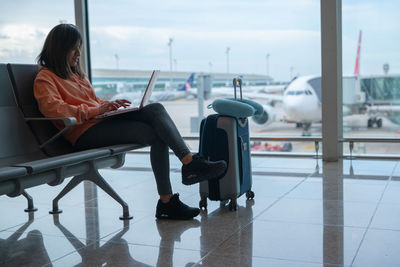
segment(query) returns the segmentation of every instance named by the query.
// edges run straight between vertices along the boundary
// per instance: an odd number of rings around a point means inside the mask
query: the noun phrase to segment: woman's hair
[[[84,77],[84,72],[79,61],[76,67],[70,67],[68,63],[67,58],[68,53],[78,45],[81,46],[82,44],[82,38],[80,33],[76,26],[69,24],[59,24],[52,29],[47,36],[42,50],[37,59],[38,64],[48,68],[61,78],[66,79],[70,77],[73,73],[77,73],[80,77]]]

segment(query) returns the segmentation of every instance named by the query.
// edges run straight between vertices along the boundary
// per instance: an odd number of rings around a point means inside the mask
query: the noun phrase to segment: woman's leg
[[[171,195],[172,191],[169,173],[169,156],[168,147],[155,133],[153,128],[147,124],[139,121],[135,121],[117,117],[109,119],[95,125],[87,130],[78,140],[75,147],[80,150],[102,147],[119,144],[126,144],[133,143],[151,145],[150,155],[152,168],[155,176],[158,192],[160,196]]]
[[[175,124],[163,106],[159,103],[154,103],[146,106],[139,111],[135,112],[132,112],[121,115],[123,118],[136,121],[140,121],[148,123],[154,128],[155,132],[159,137],[164,142],[171,148],[184,165],[182,167],[182,184],[189,185],[203,181],[220,177],[225,171],[227,166],[225,161],[212,162],[204,159],[197,155],[192,156],[190,151],[184,142]]]
[[[154,132],[158,135],[160,139],[164,141],[172,150],[181,161],[186,155],[191,155],[190,151],[186,145],[175,124],[167,112],[162,104],[158,103],[153,103],[144,107],[139,111],[120,114],[121,118],[127,119],[135,121],[140,121],[150,125],[154,128]]]
[[[88,129],[77,141],[76,146],[79,149],[85,149],[127,143],[134,143],[151,145],[151,161],[154,174],[156,178],[157,186],[160,197],[157,205],[156,218],[182,219],[190,219],[198,215],[200,211],[198,208],[192,208],[181,202],[178,194],[172,195],[169,173],[169,158],[168,147],[172,149],[181,161],[186,157],[191,154],[178,131],[175,125],[162,105],[158,104],[151,104],[142,109],[141,111],[129,113],[106,120]],[[223,161],[219,162],[208,162],[195,155],[191,162],[183,166],[185,171],[191,179],[183,179],[183,184],[192,184],[199,181],[199,176],[202,180],[215,178],[224,172],[227,164]],[[192,173],[198,176],[193,177]]]

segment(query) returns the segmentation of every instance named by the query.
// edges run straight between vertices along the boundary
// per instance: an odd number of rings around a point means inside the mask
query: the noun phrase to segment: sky
[[[173,70],[193,72],[227,72],[227,57],[229,57],[229,73],[240,73],[269,74],[275,81],[287,81],[295,75],[321,74],[320,5],[320,0],[204,0],[200,1],[186,0],[149,0],[145,1],[133,0],[89,0],[90,49],[93,68],[126,69],[157,69],[170,70],[169,38],[174,38],[171,46]],[[363,31],[360,67],[361,74],[383,74],[382,65],[387,62],[390,66],[389,73],[400,74],[400,21],[397,16],[400,11],[400,0],[342,0],[342,10],[343,74],[352,75],[354,68],[359,30]],[[74,22],[74,13],[73,0],[41,0],[39,5],[34,0],[18,0],[10,1],[0,0],[2,12],[0,19],[0,62],[34,63],[49,30],[61,21]]]

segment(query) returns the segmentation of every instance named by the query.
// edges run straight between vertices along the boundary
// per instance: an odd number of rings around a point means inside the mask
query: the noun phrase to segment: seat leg
[[[94,161],[90,162],[90,169],[87,173],[73,177],[72,179],[57,196],[53,201],[53,210],[48,213],[53,214],[57,214],[62,212],[58,206],[58,202],[61,198],[75,187],[84,180],[92,181],[121,205],[123,209],[123,215],[119,217],[122,220],[129,220],[133,218],[129,213],[129,208],[126,202],[125,203],[122,199],[104,179],[99,172]]]
[[[33,198],[24,190],[23,189],[22,195],[26,198],[28,202],[28,207],[23,211],[28,212],[34,212],[38,210],[38,209],[34,207],[33,200]]]
[[[69,192],[74,188],[81,182],[85,179],[81,176],[83,175],[79,175],[72,178],[72,179],[63,189],[53,200],[53,209],[48,213],[53,214],[57,214],[62,212],[63,211],[59,209],[58,205],[58,201]]]
[[[129,220],[133,218],[134,217],[129,214],[129,208],[126,202],[125,203],[122,199],[114,190],[104,179],[98,171],[97,169],[94,169],[88,179],[94,183],[115,200],[122,206],[123,210],[123,215],[119,217],[122,220]]]

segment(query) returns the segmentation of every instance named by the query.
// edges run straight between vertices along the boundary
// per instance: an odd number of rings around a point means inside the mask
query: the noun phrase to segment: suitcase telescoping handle
[[[240,100],[242,100],[242,81],[239,77],[238,79],[234,78],[233,80],[234,92],[234,97],[236,100],[237,96],[236,89],[237,83],[239,84],[240,92]]]

